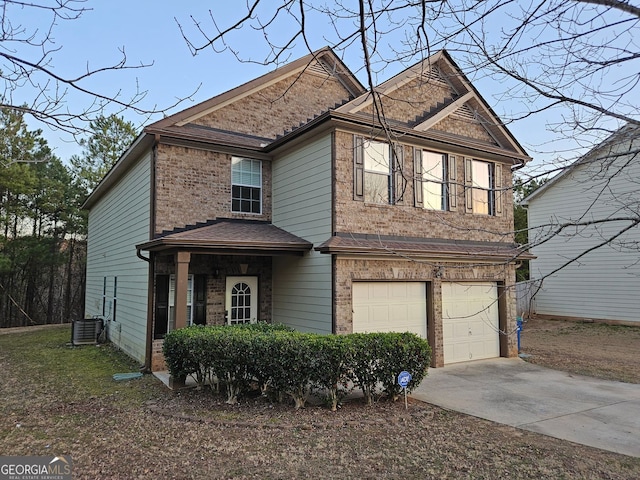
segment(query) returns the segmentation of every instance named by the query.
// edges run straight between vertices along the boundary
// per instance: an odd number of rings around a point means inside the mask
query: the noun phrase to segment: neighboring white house
[[[523,204],[528,208],[530,251],[536,257],[530,264],[531,279],[542,280],[542,285],[536,296],[536,314],[546,316],[590,319],[611,322],[640,323],[640,127],[628,125],[622,128],[524,200]]]

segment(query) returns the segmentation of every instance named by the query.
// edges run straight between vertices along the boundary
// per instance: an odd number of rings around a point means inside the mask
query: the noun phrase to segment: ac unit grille
[[[75,320],[72,324],[72,341],[73,345],[93,345],[97,343],[97,336],[100,331],[101,319],[84,319],[82,320]]]

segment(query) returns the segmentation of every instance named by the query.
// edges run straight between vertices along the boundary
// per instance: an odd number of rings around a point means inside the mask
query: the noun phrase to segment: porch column
[[[181,251],[176,254],[175,261],[175,297],[174,301],[175,311],[175,328],[178,329],[186,326],[187,313],[187,298],[188,276],[188,272],[190,260],[190,252],[185,252]]]

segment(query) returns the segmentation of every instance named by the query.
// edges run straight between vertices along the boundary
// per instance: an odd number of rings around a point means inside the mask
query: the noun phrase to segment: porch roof
[[[448,259],[468,261],[480,260],[507,261],[527,260],[535,257],[515,243],[498,242],[482,242],[391,236],[341,232],[334,235],[315,249],[321,253],[340,254],[349,254],[388,255],[400,258],[423,257]]]
[[[280,255],[285,254],[297,254],[301,255],[312,248],[313,244],[265,221],[230,219],[218,219],[164,232],[152,240],[136,246],[137,250],[155,251],[155,252],[180,250],[205,253]]]

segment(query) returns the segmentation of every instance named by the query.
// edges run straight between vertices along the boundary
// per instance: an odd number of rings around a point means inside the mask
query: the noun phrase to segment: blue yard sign
[[[398,383],[402,388],[406,388],[411,380],[412,378],[411,374],[409,372],[403,371],[398,375]]]
[[[406,371],[402,371],[398,376],[398,382],[399,386],[403,388],[404,392],[405,402],[405,409],[409,408],[408,407],[407,400],[407,392],[406,388],[411,380],[412,377],[410,373]]]

